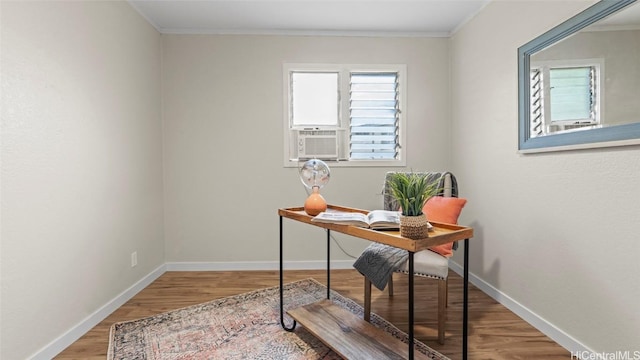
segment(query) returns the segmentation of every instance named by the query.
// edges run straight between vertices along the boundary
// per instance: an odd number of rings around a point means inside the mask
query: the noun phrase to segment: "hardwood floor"
[[[244,271],[240,272],[168,272],[164,274],[57,356],[56,359],[106,359],[110,326],[115,322],[126,321],[253,290],[278,285],[278,271]],[[570,353],[485,294],[470,284],[469,289],[469,359],[570,359]],[[461,358],[462,308],[462,278],[450,271],[449,292],[445,346],[437,343],[437,281],[416,277],[415,331],[417,339],[454,360]],[[386,290],[381,292],[374,288],[372,292],[372,310],[407,332],[407,276],[394,273],[394,296],[390,298]],[[356,270],[332,270],[331,275],[331,288],[363,305],[363,278]],[[326,285],[326,273],[322,271],[285,271],[285,283],[311,277]]]

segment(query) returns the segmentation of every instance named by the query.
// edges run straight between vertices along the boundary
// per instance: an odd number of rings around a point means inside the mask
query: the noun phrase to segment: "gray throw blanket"
[[[371,243],[363,252],[353,265],[358,271],[366,277],[380,290],[384,290],[391,274],[403,264],[408,258],[408,252],[403,249],[393,247],[378,243]]]
[[[385,288],[391,275],[404,264],[408,257],[408,251],[378,243],[373,243],[368,246],[354,263],[354,268],[367,278],[381,291]],[[440,178],[439,188],[445,189],[445,175],[449,174],[451,179],[451,197],[458,197],[457,182],[453,174],[445,173],[424,173],[425,175],[435,179]],[[398,206],[391,199],[386,180],[383,193],[384,197],[384,210],[398,210]],[[387,173],[387,177],[392,173]],[[439,195],[444,195],[444,191]]]

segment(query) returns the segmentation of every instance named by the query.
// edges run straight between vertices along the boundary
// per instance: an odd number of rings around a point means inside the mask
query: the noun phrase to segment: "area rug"
[[[304,359],[340,359],[340,357],[298,324],[294,332],[287,332],[281,328],[279,310],[279,287],[272,287],[212,301],[137,320],[117,323],[111,327],[108,354],[108,360],[124,359],[198,360],[203,359],[254,359],[277,360]],[[326,298],[326,287],[312,279],[307,279],[284,285],[285,310],[317,301]],[[407,343],[407,334],[372,312],[371,323]],[[331,298],[335,303],[361,317],[364,310],[360,305],[332,290]],[[417,340],[415,350],[426,354],[430,359],[443,360],[449,359]],[[292,320],[285,314],[285,321],[288,326]]]

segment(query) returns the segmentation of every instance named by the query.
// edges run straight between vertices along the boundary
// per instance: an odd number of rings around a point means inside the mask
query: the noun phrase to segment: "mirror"
[[[519,117],[519,151],[523,153],[580,149],[596,147],[630,145],[640,144],[640,3],[635,0],[603,0],[524,45],[518,49]]]

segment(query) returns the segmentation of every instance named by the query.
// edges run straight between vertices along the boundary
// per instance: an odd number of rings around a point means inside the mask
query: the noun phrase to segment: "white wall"
[[[2,336],[0,359],[25,359],[72,328],[163,263],[163,230],[160,81],[161,36],[125,2],[3,2],[1,22],[2,131],[1,328]],[[138,252],[138,267],[130,268],[130,253]]]
[[[408,77],[407,120],[407,168],[418,170],[444,170],[449,162],[449,56],[448,39],[351,37],[168,35],[163,37],[163,93],[166,221],[165,226],[167,262],[276,262],[278,258],[278,208],[304,205],[306,193],[295,168],[284,168],[282,164],[283,144],[283,63],[393,63],[407,64]],[[391,168],[333,168],[331,182],[321,191],[329,203],[372,209],[382,207],[381,191],[385,172]],[[323,260],[326,252],[323,229],[311,234],[308,228],[286,221],[285,225],[286,257],[290,260],[304,261]],[[358,255],[366,243],[346,236],[343,244],[353,255]],[[335,259],[349,259],[335,247]]]
[[[558,332],[595,351],[637,350],[640,333],[640,282],[636,279],[640,271],[638,234],[640,194],[640,151],[638,147],[612,148],[531,155],[517,154],[517,48],[593,3],[574,1],[494,1],[452,38],[452,83],[453,169],[465,183],[464,191],[469,200],[460,220],[475,227],[475,236],[471,243],[471,271],[487,283],[557,328]]]

